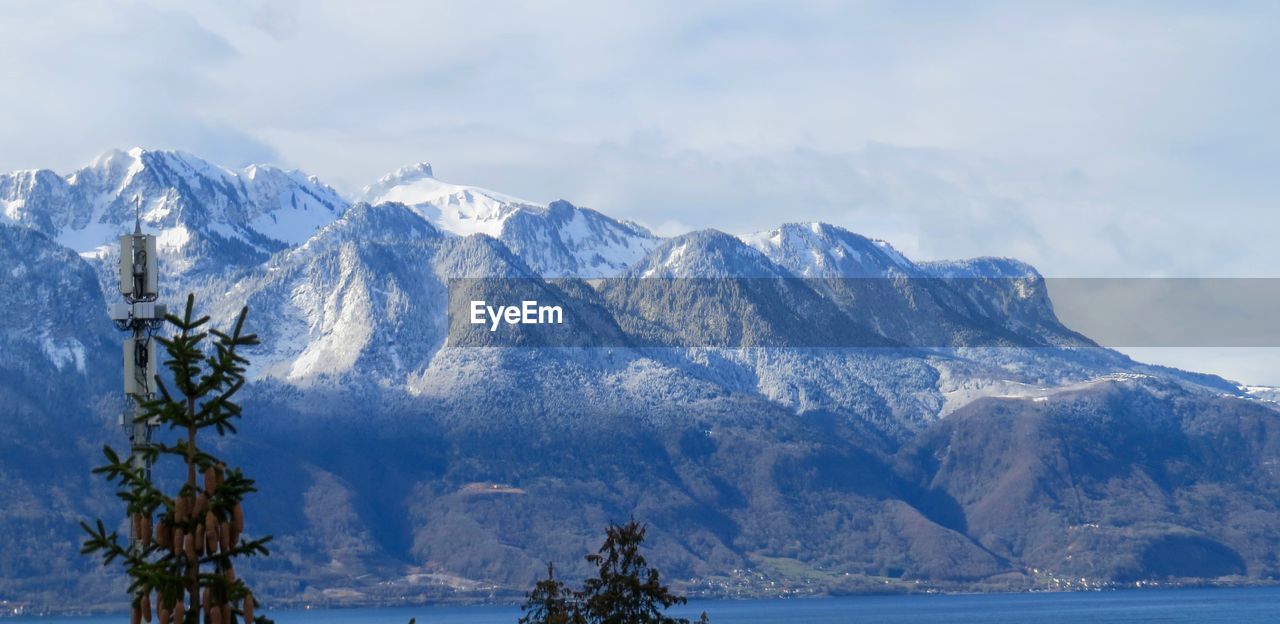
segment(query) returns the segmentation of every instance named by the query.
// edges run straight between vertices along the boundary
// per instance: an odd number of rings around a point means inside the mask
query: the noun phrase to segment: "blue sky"
[[[615,3],[582,2],[396,3],[256,2],[237,0],[194,6],[164,3],[0,4],[0,81],[0,169],[43,167],[68,172],[109,147],[182,148],[229,166],[263,161],[298,167],[351,192],[405,163],[431,161],[439,177],[543,201],[564,198],[649,225],[664,235],[709,226],[741,234],[793,220],[823,220],[891,241],[910,256],[925,259],[983,255],[1017,256],[1056,276],[1279,276],[1280,172],[1280,6],[1273,3],[1108,2],[1088,3],[957,2]]]

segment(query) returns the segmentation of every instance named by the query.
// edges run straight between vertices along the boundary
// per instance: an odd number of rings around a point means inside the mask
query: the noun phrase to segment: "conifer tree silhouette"
[[[606,527],[606,539],[599,551],[585,558],[599,569],[597,576],[585,580],[581,598],[591,624],[688,624],[688,620],[668,617],[662,611],[676,604],[686,604],[687,598],[674,593],[661,583],[659,570],[650,566],[640,550],[648,528],[632,518],[627,524]]]
[[[157,338],[169,357],[164,363],[171,376],[174,392],[157,376],[158,398],[146,402],[138,418],[154,421],[162,428],[177,435],[172,443],[153,441],[143,451],[145,459],[160,471],[162,458],[175,459],[184,478],[180,489],[171,497],[147,478],[146,472],[108,446],[103,448],[107,464],[93,470],[119,486],[118,497],[125,502],[136,544],[122,544],[116,531],[108,532],[101,518],[93,525],[80,523],[89,536],[80,552],[101,555],[105,566],[120,559],[129,578],[134,622],[151,622],[153,607],[159,624],[181,624],[251,622],[270,624],[270,620],[253,612],[257,603],[247,585],[236,576],[234,564],[239,558],[269,554],[265,544],[272,538],[241,539],[244,529],[243,498],[255,490],[254,481],[199,446],[198,434],[212,428],[220,437],[236,431],[233,420],[241,416],[241,407],[232,400],[245,383],[244,370],[248,362],[238,350],[258,343],[256,336],[242,334],[247,308],[241,310],[230,333],[202,329],[209,321],[208,316],[193,319],[194,295],[189,295],[183,317],[169,315],[165,319],[177,329],[172,338]],[[201,346],[212,335],[212,352],[207,355]]]
[[[525,603],[521,608],[523,614],[517,624],[587,624],[577,594],[555,577],[554,565],[549,563],[546,578],[538,582],[529,594]]]
[[[519,624],[690,624],[687,619],[665,616],[664,611],[675,604],[685,605],[688,599],[672,592],[668,586],[662,584],[659,571],[651,567],[640,551],[648,528],[633,519],[625,524],[606,527],[606,538],[599,550],[585,558],[597,569],[596,575],[585,580],[582,591],[569,592],[563,582],[555,578],[553,566],[549,565],[547,578],[539,582],[529,594]],[[704,624],[709,620],[704,611],[698,621]]]

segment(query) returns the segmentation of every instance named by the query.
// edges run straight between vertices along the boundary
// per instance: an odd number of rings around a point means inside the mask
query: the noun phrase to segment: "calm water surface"
[[[771,624],[775,623],[834,624],[929,624],[982,623],[1005,624],[1107,624],[1134,623],[1191,624],[1251,624],[1280,622],[1280,588],[1196,589],[1125,591],[1099,593],[865,597],[734,601],[724,600],[698,601],[671,613],[693,619],[704,609],[716,624]],[[519,616],[518,607],[434,607],[308,611],[279,611],[268,613],[280,624],[404,624],[413,616],[419,624],[514,624]],[[115,624],[128,618],[114,617],[15,618],[2,621],[16,624],[22,622],[45,624]]]

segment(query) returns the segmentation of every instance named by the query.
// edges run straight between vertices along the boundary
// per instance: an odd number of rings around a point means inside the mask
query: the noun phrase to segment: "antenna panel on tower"
[[[132,234],[120,236],[120,249],[119,272],[121,294],[138,299],[152,299],[158,296],[158,273],[156,249],[156,238],[151,235]]]

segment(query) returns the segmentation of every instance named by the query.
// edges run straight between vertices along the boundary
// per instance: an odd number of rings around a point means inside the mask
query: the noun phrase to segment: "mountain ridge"
[[[13,300],[0,344],[11,355],[0,366],[0,493],[0,567],[0,598],[51,606],[67,595],[109,595],[119,582],[78,560],[76,519],[114,513],[111,494],[86,476],[103,442],[120,444],[115,366],[120,352],[104,310],[114,296],[113,252],[67,248],[62,232],[101,234],[98,246],[132,227],[131,193],[142,193],[144,226],[166,239],[160,259],[166,301],[192,290],[218,324],[249,304],[249,327],[265,339],[253,360],[241,440],[229,449],[264,488],[252,524],[277,535],[277,556],[245,570],[276,604],[383,604],[519,594],[552,559],[572,578],[602,523],[634,515],[650,522],[654,560],[696,595],[783,595],[871,591],[1057,589],[1100,584],[1279,581],[1280,409],[1263,395],[1218,378],[1146,365],[1096,345],[1058,322],[1038,271],[1013,259],[914,263],[887,244],[829,224],[791,224],[744,238],[709,229],[669,238],[562,200],[543,205],[436,180],[430,165],[409,166],[370,186],[366,199],[388,199],[402,181],[405,202],[348,201],[305,174],[255,166],[231,172],[183,154],[112,151],[77,176],[34,170],[0,175],[0,255],[13,270],[0,273]],[[459,278],[515,278],[599,315],[591,331],[614,332],[605,347],[452,347],[448,324],[450,282]],[[722,325],[673,324],[667,312],[696,300],[713,307]],[[889,341],[873,350],[814,346],[858,331]],[[722,292],[687,288],[710,279]]]

